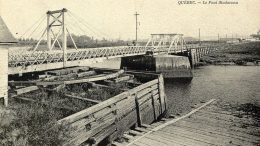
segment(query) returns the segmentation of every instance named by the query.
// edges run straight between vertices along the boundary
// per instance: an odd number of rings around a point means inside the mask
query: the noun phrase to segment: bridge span
[[[47,26],[43,32],[37,44],[28,50],[24,50],[20,51],[16,50],[9,50],[8,57],[8,74],[19,74],[31,72],[42,71],[52,69],[62,68],[76,66],[82,66],[104,61],[109,59],[133,56],[144,55],[174,54],[182,52],[191,52],[192,49],[200,49],[204,48],[208,49],[210,47],[195,45],[188,45],[186,44],[182,34],[152,34],[148,42],[143,46],[136,46],[138,45],[130,46],[102,47],[103,48],[78,48],[76,43],[73,38],[67,26],[65,17],[68,10],[64,8],[60,10],[50,11],[47,12]],[[47,44],[44,50],[38,48],[41,43],[44,39],[44,36],[46,36]],[[73,48],[67,48],[67,40],[69,37],[73,43]],[[57,28],[60,30],[56,33],[54,32]]]
[[[156,48],[151,46],[147,47],[148,46],[127,46],[107,47],[97,48],[75,49],[68,49],[65,58],[62,50],[58,50],[36,51],[22,51],[20,52],[16,50],[12,51],[12,50],[9,51],[8,68],[9,66],[8,74],[14,74],[31,72],[40,71],[59,68],[75,66],[81,66],[93,63],[101,62],[110,59],[114,58],[118,58],[130,56],[145,55],[149,53],[153,55],[164,54],[178,53],[188,51],[199,47],[189,45],[191,46],[179,47],[174,47],[170,48],[166,46],[161,46]]]

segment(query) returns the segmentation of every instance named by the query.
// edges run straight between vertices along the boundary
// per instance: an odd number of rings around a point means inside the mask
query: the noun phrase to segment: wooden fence
[[[129,129],[134,126],[140,126],[143,124],[150,124],[163,114],[166,110],[166,97],[164,91],[164,83],[162,74],[155,79],[130,90],[124,92],[107,100],[86,109],[64,118],[57,122],[61,124],[70,125],[72,130],[69,132],[70,138],[66,141],[64,145],[88,145],[97,144],[103,140],[108,139],[112,140],[123,135],[123,133]]]

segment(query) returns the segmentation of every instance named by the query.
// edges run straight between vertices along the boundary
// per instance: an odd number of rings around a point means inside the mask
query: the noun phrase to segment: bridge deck
[[[106,47],[96,48],[74,49],[68,49],[66,54],[64,55],[62,50],[28,51],[25,49],[20,50],[15,49],[13,50],[9,50],[8,57],[8,68],[9,66],[8,74],[14,74],[30,72],[41,71],[60,68],[67,67],[86,65],[98,62],[101,62],[107,59],[115,58],[119,58],[129,56],[144,55],[149,52],[153,52],[153,54],[168,53],[176,53],[186,51],[192,48],[206,48],[202,46],[199,47],[195,45],[186,45],[184,49],[179,46],[169,48],[168,46],[161,46],[158,48],[142,46],[128,46]]]
[[[230,112],[219,107],[215,104],[209,102],[204,105],[210,104],[209,106],[197,109],[186,115],[175,119],[166,119],[163,121],[153,124],[149,126],[143,126],[147,128],[138,128],[129,132],[125,136],[126,141],[122,143],[114,142],[114,145],[122,145],[145,146],[158,146],[156,145],[165,146],[181,146],[185,145],[190,146],[190,145],[194,146],[215,145],[248,145],[246,146],[255,145],[259,145],[260,141],[259,135],[260,127],[256,126],[253,121],[251,121],[247,118],[242,117],[242,118],[235,116]],[[134,133],[134,135],[130,135]]]

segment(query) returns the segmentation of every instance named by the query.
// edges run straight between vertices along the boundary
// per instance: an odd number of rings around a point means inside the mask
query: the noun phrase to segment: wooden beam
[[[29,86],[36,85],[37,81],[9,81],[8,84],[10,86]]]
[[[64,118],[58,121],[58,124],[65,123],[63,124],[68,124],[73,122],[90,115],[91,114],[98,111],[103,109],[111,105],[128,97],[129,93],[125,92],[124,92],[120,94],[115,96],[114,97],[100,103],[89,108],[83,110],[74,114]]]
[[[115,88],[110,86],[94,83],[96,82],[86,82],[90,84],[91,84],[92,87],[96,87],[107,88]]]
[[[91,75],[95,75],[96,72],[94,71],[88,71],[86,72],[82,72],[77,74],[77,76],[78,78],[83,77],[90,76]]]
[[[116,83],[130,80],[132,78],[129,76],[123,76],[125,77],[120,77],[113,80],[116,82]]]
[[[26,93],[40,89],[36,86],[31,86],[27,87],[18,89],[15,90],[16,94],[18,95]]]
[[[89,77],[91,78],[82,79],[74,80],[66,81],[62,81],[46,82],[42,81],[41,83],[41,81],[37,82],[37,85],[47,86],[50,85],[65,84],[65,85],[69,84],[73,84],[82,83],[91,82],[105,80],[117,77],[125,72],[123,71],[125,70],[122,70],[118,71],[118,72],[106,75],[102,75],[101,77],[100,75]]]
[[[90,102],[95,103],[97,104],[101,102],[101,101],[87,98],[84,98],[77,96],[66,94],[64,95],[67,97],[73,98],[77,99]]]

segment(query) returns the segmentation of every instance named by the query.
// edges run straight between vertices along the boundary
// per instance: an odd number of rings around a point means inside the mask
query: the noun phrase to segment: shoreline
[[[225,44],[216,51],[204,56],[200,59],[200,64],[199,62],[198,66],[205,65],[230,65],[249,66],[259,66],[260,64],[260,43],[258,42],[249,42],[251,43],[235,44]]]

